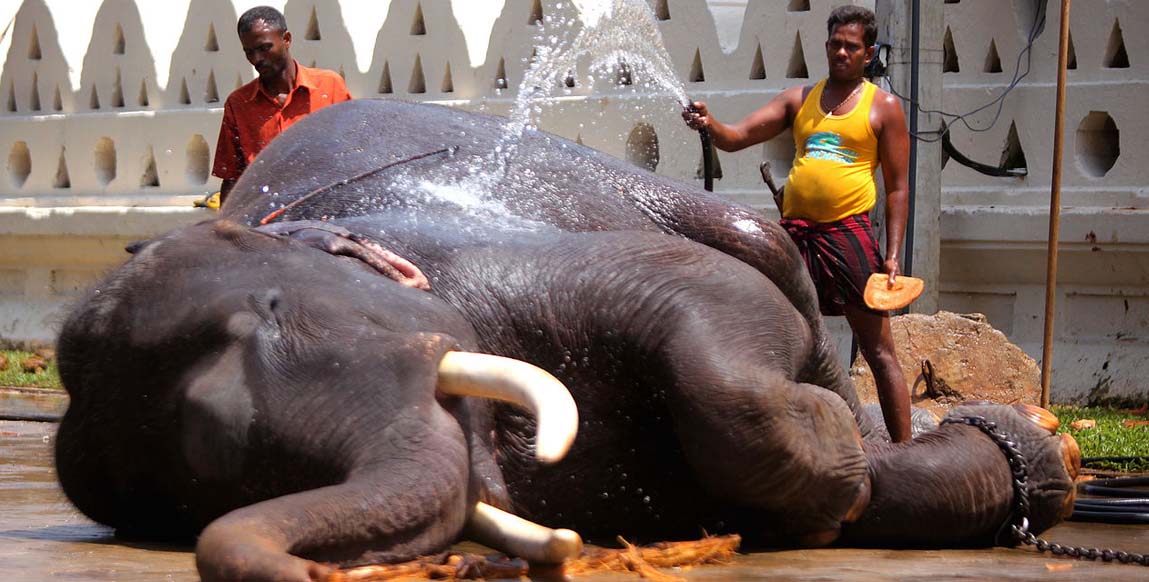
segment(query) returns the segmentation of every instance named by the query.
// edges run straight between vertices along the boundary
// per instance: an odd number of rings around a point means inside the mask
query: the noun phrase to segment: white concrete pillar
[[[916,161],[911,172],[916,174],[911,187],[914,212],[912,233],[907,229],[906,244],[907,250],[912,236],[912,275],[926,280],[926,288],[922,295],[910,308],[911,312],[931,314],[937,311],[940,280],[940,235],[942,151],[940,141],[916,141]],[[913,0],[876,0],[875,9],[879,25],[879,41],[890,45],[888,68],[890,87],[908,100],[911,94],[912,38],[912,18]],[[918,104],[920,110],[938,110],[941,105],[942,79],[942,54],[940,42],[944,29],[943,0],[919,0]],[[917,133],[928,140],[940,137],[932,131],[941,128],[941,118],[933,114],[919,114]],[[915,114],[908,101],[903,104],[909,116]],[[910,253],[903,250],[903,269]]]

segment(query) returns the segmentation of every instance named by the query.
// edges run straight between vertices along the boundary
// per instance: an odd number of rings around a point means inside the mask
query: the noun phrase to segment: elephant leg
[[[867,445],[873,483],[872,500],[859,519],[844,528],[843,537],[850,544],[884,546],[937,546],[1011,544],[1007,525],[1015,523],[1012,511],[1017,510],[1012,469],[1000,445],[979,429],[964,423],[949,423],[908,443]],[[1029,506],[1027,518],[1032,533],[1041,533],[1073,510],[1074,479],[1080,467],[1080,453],[1071,436],[1054,434],[1055,427],[1038,425],[1032,406],[979,405],[956,407],[946,418],[977,417],[995,423],[995,431],[1010,441],[1025,458]]]
[[[440,551],[454,541],[462,530],[467,512],[465,492],[455,488],[467,479],[462,474],[441,478],[428,475],[426,467],[390,467],[360,474],[345,483],[275,498],[233,511],[212,522],[202,533],[196,547],[197,568],[204,581],[325,581],[332,567],[312,560],[342,563],[362,561],[401,561]],[[329,546],[334,541],[338,541],[338,549]]]
[[[782,371],[783,366],[769,367],[762,363],[762,353],[735,349],[721,342],[705,342],[705,333],[687,333],[672,341],[674,357],[670,361],[675,389],[667,396],[672,418],[688,463],[706,488],[741,508],[757,510],[779,531],[761,531],[764,536],[798,540],[801,545],[824,545],[836,539],[842,522],[853,518],[869,499],[869,477],[860,434],[850,410],[841,397],[820,387],[791,380]],[[800,344],[799,339],[779,329],[777,336],[789,336],[793,344]],[[766,351],[785,353],[783,342]]]
[[[813,348],[804,368],[797,371],[796,380],[830,389],[846,401],[863,435],[868,438],[875,432],[871,422],[863,412],[855,390],[845,370],[839,363],[837,349],[830,336],[820,312],[815,288],[802,258],[788,233],[778,224],[752,211],[725,203],[691,199],[664,220],[670,229],[690,239],[721,251],[749,265],[767,277],[782,293],[804,318],[812,333]]]

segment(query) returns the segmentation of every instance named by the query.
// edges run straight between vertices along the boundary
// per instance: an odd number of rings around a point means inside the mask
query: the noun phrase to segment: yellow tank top
[[[786,184],[782,215],[788,218],[798,218],[820,222],[834,222],[853,215],[869,212],[876,203],[876,187],[874,173],[878,165],[877,138],[869,122],[871,106],[877,87],[866,81],[859,102],[851,111],[842,115],[828,115],[821,108],[822,92],[825,84],[824,80],[816,84],[803,103],[793,123],[792,131],[796,148],[795,159]]]

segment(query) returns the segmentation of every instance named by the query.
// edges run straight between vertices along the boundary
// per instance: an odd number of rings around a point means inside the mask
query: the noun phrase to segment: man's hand
[[[709,129],[711,125],[711,119],[707,107],[704,102],[693,102],[690,108],[683,109],[682,116],[687,125],[693,129],[698,130]]]
[[[884,262],[884,270],[887,275],[888,273],[888,288],[894,288],[896,278],[899,273],[899,266],[897,258],[887,258]]]

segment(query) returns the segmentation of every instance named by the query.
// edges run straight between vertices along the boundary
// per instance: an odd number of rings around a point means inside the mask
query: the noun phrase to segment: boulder
[[[911,314],[891,317],[891,326],[898,356],[913,404],[942,416],[952,407],[964,401],[985,400],[1002,404],[1021,403],[1040,405],[1040,369],[1034,360],[989,324],[983,314],[963,315],[942,311],[933,315]],[[878,403],[873,375],[860,353],[851,368],[850,373],[863,403]]]

